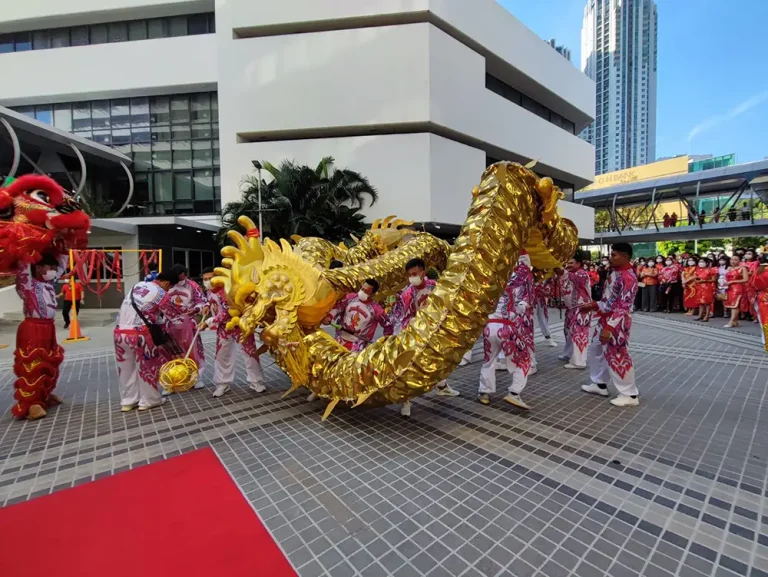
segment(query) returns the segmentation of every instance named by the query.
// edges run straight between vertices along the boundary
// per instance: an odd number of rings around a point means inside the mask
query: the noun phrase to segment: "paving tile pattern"
[[[415,401],[411,419],[401,417],[396,407],[367,410],[336,410],[328,421],[321,423],[322,402],[306,403],[301,393],[281,400],[289,380],[266,360],[267,393],[255,394],[244,386],[244,366],[238,367],[238,385],[222,399],[212,399],[210,389],[173,396],[163,408],[143,413],[119,413],[115,362],[109,349],[68,355],[58,391],[67,403],[36,424],[13,421],[7,412],[12,403],[12,376],[7,362],[0,371],[0,504],[8,505],[211,445],[301,576],[548,576],[733,576],[768,577],[768,386],[768,359],[755,336],[637,314],[632,349],[641,391],[641,407],[623,410],[579,391],[589,374],[561,369],[557,349],[538,345],[539,373],[531,378],[523,397],[534,409],[525,415],[501,402],[501,391],[488,408],[476,402],[479,362],[456,371],[449,381],[463,393],[454,399],[429,395]],[[552,329],[557,337],[562,327],[555,312]],[[214,343],[206,341],[207,352],[212,356]],[[500,392],[509,377],[500,375]]]

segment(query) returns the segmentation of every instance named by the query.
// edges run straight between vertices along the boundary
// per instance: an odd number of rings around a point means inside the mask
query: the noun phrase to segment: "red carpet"
[[[204,449],[105,478],[70,489],[0,509],[0,573],[4,577],[197,577],[241,576],[296,577],[294,571],[212,450]]]

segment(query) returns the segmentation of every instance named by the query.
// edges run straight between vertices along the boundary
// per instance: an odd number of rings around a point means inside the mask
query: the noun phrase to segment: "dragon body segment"
[[[486,169],[479,186],[475,188],[467,219],[453,247],[429,234],[398,231],[397,235],[368,231],[361,241],[359,253],[368,256],[373,245],[382,254],[359,263],[350,262],[340,269],[325,270],[331,258],[338,258],[333,245],[319,239],[299,239],[295,252],[285,240],[280,248],[270,240],[263,244],[263,259],[254,254],[262,250],[237,233],[230,233],[237,246],[222,250],[225,260],[214,283],[229,288],[232,319],[246,337],[262,326],[262,340],[268,344],[279,365],[291,376],[293,390],[303,385],[330,402],[325,416],[341,401],[370,405],[402,402],[425,393],[450,374],[479,337],[522,251],[527,250],[535,268],[552,269],[573,255],[579,239],[575,225],[557,214],[556,203],[562,195],[549,178],[539,179],[532,171],[516,163],[500,162]],[[380,296],[392,294],[406,285],[405,262],[416,257],[423,258],[427,264],[443,272],[428,302],[398,336],[381,338],[359,353],[350,353],[318,326],[338,298],[357,289],[366,278],[376,278],[381,285]],[[254,224],[242,221],[247,231]]]

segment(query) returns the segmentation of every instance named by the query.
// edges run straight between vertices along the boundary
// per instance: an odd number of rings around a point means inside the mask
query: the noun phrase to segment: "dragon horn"
[[[381,219],[377,219],[372,223],[371,228],[371,230],[376,230],[380,228],[381,226]]]
[[[397,217],[395,216],[397,215],[390,215],[385,218],[382,222],[382,224],[381,228],[390,228],[390,222]]]
[[[526,167],[524,168],[531,170],[537,165],[538,161],[539,160],[532,160],[524,166]]]
[[[321,419],[321,421],[325,421],[334,409],[340,400],[341,399],[335,399],[328,404],[324,413]]]
[[[245,215],[241,215],[237,220],[238,224],[239,224],[248,231],[252,230],[257,228],[253,220],[249,217]]]

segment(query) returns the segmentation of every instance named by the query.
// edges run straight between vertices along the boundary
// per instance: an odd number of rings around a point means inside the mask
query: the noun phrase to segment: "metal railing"
[[[670,222],[665,223],[660,218],[655,224],[652,220],[646,224],[643,222],[635,223],[620,229],[621,231],[644,230],[655,229],[657,225],[659,230],[670,228],[676,228],[696,226],[705,226],[715,224],[721,224],[731,222],[751,222],[754,220],[768,219],[768,207],[762,206],[758,206],[753,209],[745,208],[738,208],[725,211],[718,214],[702,214],[697,217],[680,219]],[[611,222],[606,225],[596,225],[595,232],[619,232]]]

